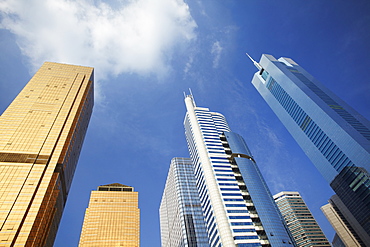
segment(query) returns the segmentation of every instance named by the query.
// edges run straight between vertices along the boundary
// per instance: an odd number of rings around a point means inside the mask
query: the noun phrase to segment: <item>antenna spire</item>
[[[190,95],[189,96],[191,97],[193,104],[194,107],[196,107],[195,101],[193,95],[191,88],[189,88]]]
[[[260,70],[262,69],[262,66],[257,62],[247,53],[246,54],[257,68]]]

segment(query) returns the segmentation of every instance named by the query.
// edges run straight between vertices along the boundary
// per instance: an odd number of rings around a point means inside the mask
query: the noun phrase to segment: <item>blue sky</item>
[[[117,1],[81,0],[77,1],[55,0],[2,0],[0,7],[0,113],[6,108],[44,61],[50,61],[90,66],[95,67],[96,103],[57,238],[54,246],[77,246],[85,209],[88,204],[90,192],[100,185],[118,182],[132,186],[139,192],[139,203],[141,211],[141,246],[160,246],[160,234],[158,210],[171,158],[189,156],[185,139],[183,125],[185,110],[183,92],[191,88],[198,106],[203,106],[224,114],[232,130],[242,135],[248,144],[273,194],[286,190],[295,190],[300,192],[331,242],[334,232],[319,209],[333,193],[331,189],[250,83],[256,69],[246,56],[245,51],[257,60],[265,53],[280,57],[290,57],[365,117],[370,120],[370,83],[367,75],[370,65],[370,4],[367,0],[351,1],[320,1],[253,1],[145,0]]]

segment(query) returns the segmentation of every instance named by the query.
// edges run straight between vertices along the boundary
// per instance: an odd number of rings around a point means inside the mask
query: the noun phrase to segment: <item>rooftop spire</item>
[[[260,70],[262,69],[262,66],[258,63],[247,53],[246,54],[257,68]]]
[[[185,100],[187,99],[185,98],[190,98],[192,103],[193,107],[196,107],[195,101],[191,90],[189,87],[189,91],[190,93],[188,96],[184,91]]]

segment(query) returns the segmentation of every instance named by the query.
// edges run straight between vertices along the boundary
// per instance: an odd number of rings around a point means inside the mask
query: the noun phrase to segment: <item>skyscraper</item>
[[[0,246],[52,246],[67,197],[93,107],[93,68],[45,62],[20,93],[0,117],[0,220],[1,224],[0,233]]]
[[[161,236],[162,247],[180,246],[189,247],[206,247],[210,246],[205,224],[202,208],[201,207],[192,164],[190,158],[173,158],[169,170],[166,183],[161,202],[160,209],[160,214]]]
[[[262,55],[260,62],[253,62],[259,70],[254,76],[252,83],[320,172],[329,183],[345,206],[370,237],[370,179],[369,175],[370,163],[370,122],[335,95],[327,89],[312,76],[290,58],[282,58],[276,59],[270,55]]]
[[[329,247],[331,246],[327,239],[300,195],[298,192],[291,192],[283,191],[273,196],[274,199],[280,211],[283,216],[290,231],[298,247],[308,247],[325,246]]]
[[[293,242],[284,224],[270,192],[243,138],[230,130],[225,118],[221,113],[210,112],[208,108],[197,107],[192,95],[186,95],[185,100],[187,111],[184,123],[187,142],[194,169],[196,183],[205,220],[208,235],[211,246],[236,246],[240,247],[251,246],[293,246]]]
[[[339,238],[346,246],[354,247],[367,246],[365,243],[370,243],[370,239],[368,238],[366,233],[362,227],[357,222],[349,211],[343,204],[337,195],[333,195],[329,200],[329,203],[321,207],[322,211],[336,232],[336,236],[333,241],[333,247],[334,245],[334,240]]]
[[[88,207],[86,211],[79,243],[79,247],[106,247],[114,246],[135,247],[139,247],[140,237],[140,211],[138,207],[138,192],[135,192],[133,187],[128,186],[117,183],[103,185],[98,187],[97,191],[92,191]]]

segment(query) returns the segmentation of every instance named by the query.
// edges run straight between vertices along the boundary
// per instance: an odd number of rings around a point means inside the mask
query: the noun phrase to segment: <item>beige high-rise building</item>
[[[0,247],[13,246],[52,246],[67,197],[93,107],[93,68],[46,62],[42,66],[10,105],[0,117]]]
[[[117,183],[97,187],[97,191],[92,191],[88,207],[86,211],[79,243],[79,247],[132,247],[138,247],[140,244],[140,211],[138,207],[138,192],[135,192],[133,187],[128,186]]]

